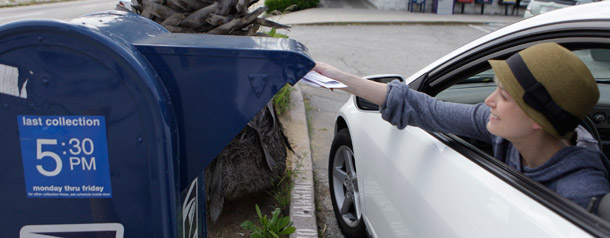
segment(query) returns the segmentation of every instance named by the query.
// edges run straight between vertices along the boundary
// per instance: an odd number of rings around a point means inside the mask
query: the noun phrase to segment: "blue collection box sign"
[[[27,196],[29,198],[111,198],[112,194],[110,178],[105,120],[104,116],[47,116],[17,115]]]

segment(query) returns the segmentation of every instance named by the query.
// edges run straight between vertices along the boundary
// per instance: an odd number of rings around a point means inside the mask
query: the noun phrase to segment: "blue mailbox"
[[[114,12],[100,12],[67,21],[41,20],[21,21],[0,26],[0,124],[3,128],[0,132],[0,212],[1,216],[0,233],[7,237],[36,237],[42,235],[66,237],[205,237],[205,194],[204,169],[230,141],[285,83],[294,84],[314,66],[303,45],[293,40],[262,37],[243,37],[196,34],[172,34],[156,23],[132,13]]]

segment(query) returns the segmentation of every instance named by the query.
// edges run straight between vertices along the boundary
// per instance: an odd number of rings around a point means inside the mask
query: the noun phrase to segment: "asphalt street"
[[[87,13],[105,10],[113,10],[117,2],[112,0],[84,0],[80,1],[72,1],[68,2],[52,3],[36,5],[16,7],[0,8],[0,24],[26,19],[40,18],[63,19],[68,19],[77,17]]]
[[[314,26],[293,26],[291,30],[285,33],[291,38],[298,40],[306,45],[312,58],[317,61],[326,62],[347,72],[361,76],[380,74],[398,74],[404,77],[414,73],[435,60],[457,48],[489,32],[499,28],[504,25],[348,25]],[[322,237],[343,237],[338,227],[334,216],[328,188],[328,157],[333,137],[334,121],[338,111],[351,95],[339,90],[332,91],[302,84],[302,91],[306,107],[310,136],[314,175],[318,225],[319,230]]]

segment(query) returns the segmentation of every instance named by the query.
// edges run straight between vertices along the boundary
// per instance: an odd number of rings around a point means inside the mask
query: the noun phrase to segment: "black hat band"
[[[535,78],[523,60],[519,53],[517,53],[510,57],[505,61],[508,65],[513,74],[525,92],[523,96],[523,99],[526,104],[543,114],[556,130],[560,136],[564,136],[568,132],[572,131],[580,122],[579,118],[564,110],[552,100],[552,98],[544,86],[539,82]]]

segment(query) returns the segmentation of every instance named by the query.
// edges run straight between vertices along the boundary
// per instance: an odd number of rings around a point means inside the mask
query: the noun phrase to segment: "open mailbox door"
[[[10,23],[0,27],[0,123],[5,126],[0,132],[0,169],[0,186],[5,194],[0,197],[1,233],[9,237],[24,237],[77,235],[111,237],[205,237],[205,194],[204,169],[231,140],[283,85],[295,83],[314,66],[303,45],[293,40],[261,37],[242,37],[199,34],[172,34],[159,25],[135,14],[120,12],[104,12],[86,15],[69,21],[33,20]]]

